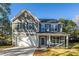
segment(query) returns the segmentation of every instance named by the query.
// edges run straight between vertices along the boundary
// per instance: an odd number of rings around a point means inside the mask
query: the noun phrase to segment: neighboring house
[[[18,46],[34,47],[57,47],[55,46],[60,47],[64,46],[62,47],[68,47],[68,34],[67,34],[63,32],[62,31],[62,25],[58,20],[52,19],[41,19],[39,20],[28,11],[26,10],[21,10],[23,11],[19,12],[20,13],[16,15],[12,20],[13,20],[12,23],[12,39],[13,45]]]

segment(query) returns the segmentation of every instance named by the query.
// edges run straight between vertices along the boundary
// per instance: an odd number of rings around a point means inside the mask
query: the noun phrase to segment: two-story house
[[[12,20],[13,20],[12,23],[12,42],[14,46],[19,46],[34,47],[68,47],[68,34],[67,34],[63,32],[62,31],[62,26],[61,22],[55,19],[39,19],[33,15],[32,15],[30,11],[26,10],[23,10],[19,12],[20,13],[16,15]]]

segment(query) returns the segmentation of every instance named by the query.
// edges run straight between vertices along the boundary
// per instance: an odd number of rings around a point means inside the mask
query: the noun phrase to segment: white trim
[[[37,35],[46,35],[49,36],[47,35],[56,36],[67,36],[68,34],[56,33],[37,33]]]
[[[49,38],[48,41],[49,43],[48,44],[50,48],[50,43],[51,39],[50,41],[50,35],[47,37]]]
[[[68,48],[68,36],[66,36],[66,48]]]

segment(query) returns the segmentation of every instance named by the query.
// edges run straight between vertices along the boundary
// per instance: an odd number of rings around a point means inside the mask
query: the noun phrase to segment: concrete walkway
[[[0,56],[33,56],[33,54],[36,48],[29,48],[25,47],[21,48],[19,47],[15,47],[13,48],[8,48],[3,50],[5,51],[0,51]]]

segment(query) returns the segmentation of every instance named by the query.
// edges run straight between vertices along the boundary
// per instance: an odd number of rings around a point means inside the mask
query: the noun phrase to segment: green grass
[[[79,43],[70,43],[69,46],[69,48],[79,49]]]
[[[14,46],[8,45],[10,46],[0,46],[0,49],[10,48]]]

